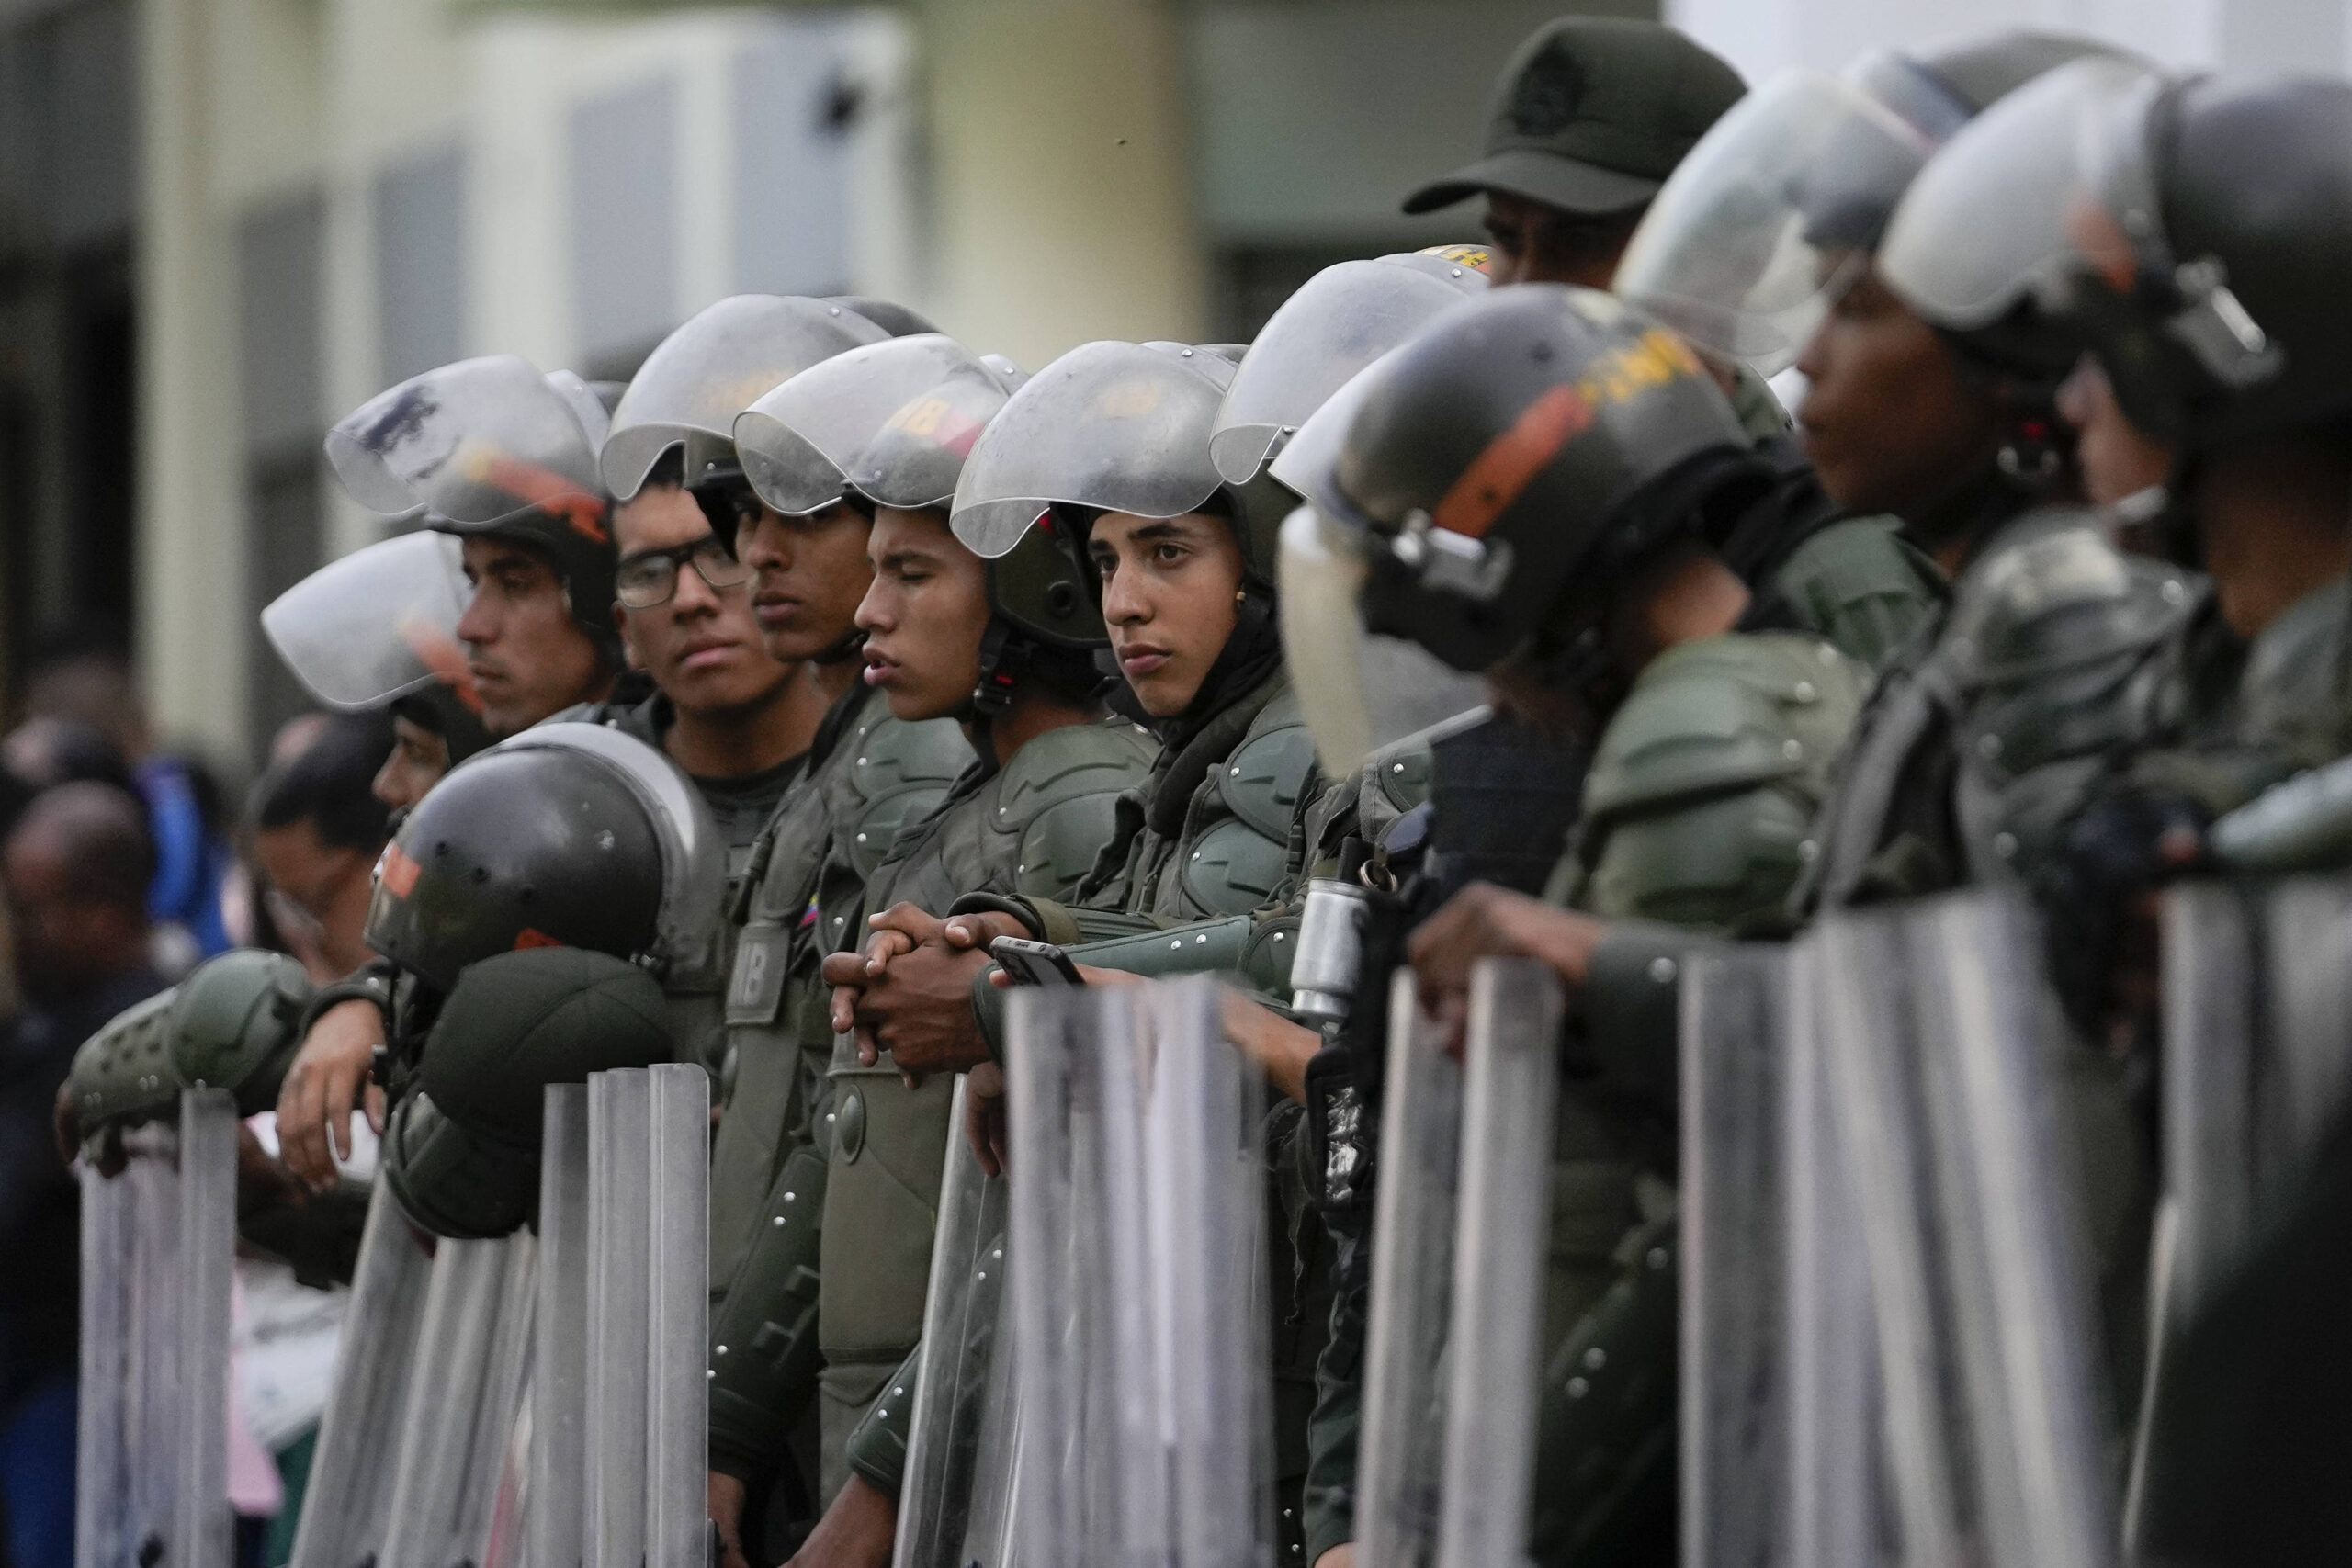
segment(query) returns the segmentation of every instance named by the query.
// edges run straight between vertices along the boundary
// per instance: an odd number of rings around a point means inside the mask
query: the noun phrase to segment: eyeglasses
[[[702,581],[716,592],[740,587],[750,581],[755,571],[730,554],[714,534],[690,544],[634,554],[619,565],[616,580],[616,596],[625,607],[646,610],[668,603],[674,594],[680,565],[689,562]]]

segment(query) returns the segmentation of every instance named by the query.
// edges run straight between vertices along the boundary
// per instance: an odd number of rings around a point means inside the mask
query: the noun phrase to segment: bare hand
[[[879,1055],[870,1031],[856,1027],[856,1011],[861,994],[867,986],[886,974],[891,961],[910,952],[922,942],[942,940],[944,923],[915,905],[904,900],[868,919],[866,924],[873,932],[862,950],[831,954],[820,964],[820,978],[833,988],[829,1012],[831,1026],[836,1033],[854,1032],[862,1066],[873,1066]]]
[[[869,1066],[887,1049],[911,1088],[932,1073],[962,1071],[990,1059],[971,1003],[972,978],[991,962],[984,952],[951,949],[943,942],[931,942],[893,958],[885,972],[854,992],[854,1021],[858,1032],[860,1060]]]
[[[741,1537],[741,1523],[746,1498],[744,1483],[737,1478],[716,1472],[707,1472],[707,1515],[715,1526],[721,1554],[719,1568],[751,1568]]]
[[[1439,1021],[1457,1048],[1465,1016],[1470,973],[1480,959],[1499,956],[1532,957],[1552,967],[1571,987],[1580,987],[1587,979],[1591,954],[1608,928],[1604,922],[1490,884],[1474,882],[1411,932],[1408,956],[1417,975],[1421,1008]]]
[[[786,1568],[888,1568],[895,1542],[896,1513],[894,1503],[865,1479],[854,1472]]]
[[[282,1086],[277,1111],[281,1154],[287,1168],[314,1191],[327,1190],[340,1180],[335,1160],[350,1158],[353,1146],[349,1117],[363,1099],[370,1128],[381,1134],[385,1111],[381,1089],[368,1080],[376,1049],[384,1043],[382,1014],[374,1002],[356,998],[338,1004],[318,1017],[300,1045]]]
[[[1322,1036],[1313,1030],[1288,1020],[1229,986],[1221,987],[1223,1030],[1227,1039],[1261,1067],[1276,1089],[1295,1101],[1304,1104],[1306,1064],[1323,1044]]]
[[[985,1175],[1001,1177],[1009,1167],[1009,1123],[1005,1100],[1006,1086],[1001,1068],[991,1061],[973,1067],[966,1077],[966,1134]]]

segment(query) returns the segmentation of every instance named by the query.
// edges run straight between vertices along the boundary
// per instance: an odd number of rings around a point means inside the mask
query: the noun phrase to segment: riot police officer
[[[605,695],[621,663],[612,615],[612,549],[595,456],[607,422],[602,402],[576,376],[544,377],[516,356],[492,356],[450,364],[388,389],[338,423],[326,443],[339,479],[354,499],[383,517],[419,517],[428,531],[457,538],[467,592],[449,636],[465,648],[463,691],[490,737],[510,736],[565,707]],[[384,1043],[378,1021],[384,977],[366,971],[324,991],[302,1050],[287,1074],[279,1105],[281,1145],[288,1168],[315,1189],[336,1180],[334,1148],[348,1153],[347,1117],[361,1096],[375,1050]],[[332,588],[308,626],[339,657],[380,645],[358,633],[374,613],[346,632],[332,614],[335,605],[379,592],[404,612],[412,603],[424,614],[401,617],[394,673],[420,660],[437,670],[444,658],[429,611],[441,596],[428,547],[396,541],[403,571],[378,584],[358,560],[334,563],[318,576]],[[439,704],[445,753],[464,749],[465,722]],[[397,694],[431,696],[428,681]]]
[[[1750,591],[1711,547],[1706,490],[1686,481],[1713,464],[1750,457],[1743,429],[1710,376],[1678,337],[1609,296],[1550,287],[1511,290],[1460,309],[1376,367],[1314,505],[1285,526],[1285,579],[1330,576],[1342,592],[1298,599],[1293,617],[1327,604],[1421,644],[1456,666],[1484,671],[1496,701],[1544,730],[1597,736],[1577,819],[1543,900],[1481,884],[1463,892],[1415,931],[1410,952],[1432,1005],[1457,1010],[1473,959],[1497,951],[1544,957],[1586,998],[1577,1052],[1594,1075],[1566,1080],[1555,1204],[1551,1322],[1576,1325],[1611,1294],[1623,1256],[1650,1257],[1671,1219],[1648,1195],[1661,1187],[1659,1122],[1672,1103],[1671,1053],[1622,1000],[1621,967],[1657,990],[1650,944],[1689,939],[1654,922],[1736,933],[1772,930],[1799,866],[1803,832],[1860,701],[1868,671],[1816,636],[1741,629]],[[1548,1414],[1535,1546],[1539,1561],[1571,1561],[1599,1540],[1647,1541],[1672,1518],[1660,1445],[1628,1442],[1616,1461],[1574,1410]],[[1644,1278],[1611,1353],[1623,1364],[1655,1358],[1662,1343],[1657,1283]],[[1572,1404],[1567,1369],[1546,1375],[1547,1401]],[[1345,1529],[1348,1509],[1320,1500],[1325,1529]],[[1500,438],[1522,457],[1505,468],[1491,457]],[[1671,1400],[1639,1419],[1670,1424]],[[1343,648],[1337,626],[1317,640]]]
[[[900,906],[942,914],[965,894],[1069,896],[1111,837],[1117,795],[1142,778],[1157,747],[1130,719],[1103,719],[1093,653],[1104,641],[1101,619],[1074,559],[1041,531],[1001,561],[982,561],[948,531],[946,511],[967,450],[1019,384],[1018,372],[939,336],[910,337],[843,356],[763,398],[738,426],[752,481],[772,505],[843,490],[874,513],[868,552],[876,575],[857,613],[867,681],[902,723],[950,718],[961,725],[977,755],[933,811],[900,830],[856,903],[842,903],[848,934],[822,974],[833,985],[843,962],[862,971],[863,911]],[[908,1412],[901,1397],[921,1326],[952,1085],[905,1079],[885,1039],[842,1032],[832,1045],[831,1168],[825,1180],[819,1324],[829,1459],[842,1472],[807,1553],[820,1562],[888,1554]],[[733,1287],[713,1354],[723,1384],[757,1314],[770,1312],[748,1273]],[[854,1442],[846,1434],[871,1409],[874,1421]],[[888,971],[871,976],[877,993],[895,988]]]

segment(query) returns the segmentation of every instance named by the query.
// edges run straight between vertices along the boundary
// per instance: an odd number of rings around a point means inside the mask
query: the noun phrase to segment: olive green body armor
[[[734,908],[740,927],[725,1008],[730,1085],[715,1140],[712,1178],[713,1367],[710,1439],[713,1468],[748,1478],[775,1463],[810,1402],[817,1374],[816,1286],[827,1161],[814,1141],[827,1113],[824,1075],[832,1046],[818,966],[857,917],[866,884],[900,827],[931,812],[971,760],[961,728],[947,719],[906,725],[890,717],[882,694],[860,688],[842,700],[822,727],[805,770],[754,846]]]
[[[872,1067],[860,1065],[850,1036],[833,1037],[828,1026],[832,1128],[825,1188],[819,1314],[825,1442],[822,1485],[829,1497],[847,1476],[844,1455],[851,1430],[874,1404],[890,1375],[919,1341],[954,1083],[942,1074],[910,1091],[887,1052]],[[969,771],[933,815],[901,832],[835,947],[854,948],[864,940],[862,915],[904,902],[942,913],[964,894],[1067,896],[1089,872],[1111,835],[1120,795],[1145,776],[1159,749],[1148,733],[1123,719],[1053,729],[1027,742],[996,772]]]
[[[284,954],[243,948],[221,954],[197,967],[178,986],[141,1001],[103,1026],[77,1050],[69,1072],[69,1089],[79,1127],[87,1140],[108,1129],[175,1117],[182,1087],[209,1087],[231,1089],[242,1116],[274,1109],[280,1082],[300,1042],[299,1026],[313,988],[298,962]]]

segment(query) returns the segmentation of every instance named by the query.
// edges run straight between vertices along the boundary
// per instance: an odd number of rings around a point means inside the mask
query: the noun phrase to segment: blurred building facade
[[[1244,339],[1296,281],[1341,256],[1478,236],[1476,205],[1419,221],[1395,213],[1400,192],[1470,151],[1491,76],[1521,37],[1564,7],[1657,16],[1644,0],[925,0],[884,7],[698,7],[587,0],[0,0],[0,656],[14,664],[51,628],[118,622],[130,629],[161,731],[235,768],[299,699],[254,631],[258,606],[320,562],[375,536],[322,471],[318,442],[330,421],[392,380],[461,355],[509,351],[594,376],[623,377],[677,321],[729,292],[861,292],[907,300],[968,342],[1033,365],[1094,336]],[[2352,0],[1668,0],[1666,12],[1757,78],[1791,65],[1836,66],[1859,49],[2011,22],[2099,32],[2179,63],[2352,66]]]

